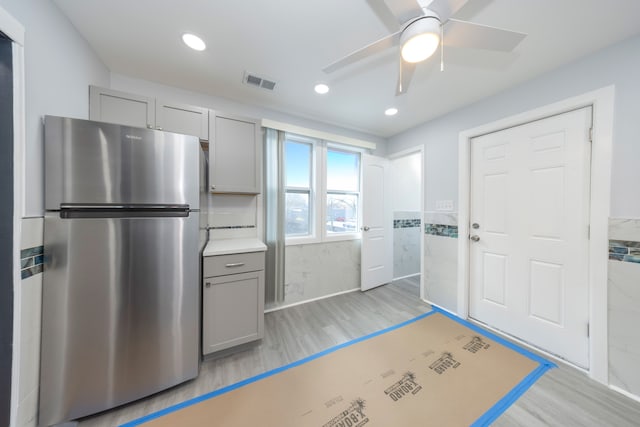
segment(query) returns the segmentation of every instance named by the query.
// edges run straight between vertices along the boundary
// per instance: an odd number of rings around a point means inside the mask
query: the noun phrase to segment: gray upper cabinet
[[[210,129],[211,137],[209,143],[209,180],[210,192],[215,193],[260,194],[261,147],[259,135],[260,125],[257,120],[210,111]]]
[[[208,109],[200,107],[193,106],[164,101],[156,98],[155,112],[156,118],[156,127],[162,130],[186,134],[195,135],[204,140],[208,140],[209,136]]]
[[[94,86],[90,86],[90,103],[89,116],[90,120],[100,121],[139,127],[155,127],[155,100],[151,98]]]
[[[144,127],[178,133],[197,136],[201,139],[209,140],[209,114],[208,109],[200,107],[176,103],[167,101],[94,86],[90,86],[90,108],[89,115],[91,120],[107,122],[139,127]]]

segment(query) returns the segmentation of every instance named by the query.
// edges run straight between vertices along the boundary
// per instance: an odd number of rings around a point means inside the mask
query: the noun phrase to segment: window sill
[[[361,233],[345,233],[345,234],[325,236],[323,238],[315,237],[311,237],[289,238],[285,240],[285,246],[292,246],[314,244],[329,243],[342,241],[355,240],[361,240]]]

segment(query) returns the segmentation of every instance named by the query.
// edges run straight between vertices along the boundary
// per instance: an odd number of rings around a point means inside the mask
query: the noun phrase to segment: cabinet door
[[[155,123],[155,102],[153,98],[146,97],[94,86],[90,86],[90,101],[89,118],[93,120],[138,127],[153,127]]]
[[[264,271],[258,271],[204,279],[203,298],[203,354],[207,354],[263,338],[264,318]]]
[[[208,109],[189,105],[172,103],[157,98],[156,103],[156,127],[160,130],[198,136],[200,139],[209,140],[209,116]]]
[[[209,163],[210,191],[216,193],[239,193],[256,194],[260,193],[260,144],[258,135],[259,125],[257,121],[231,116],[211,113],[212,118],[210,128],[211,137],[209,148],[210,159]]]

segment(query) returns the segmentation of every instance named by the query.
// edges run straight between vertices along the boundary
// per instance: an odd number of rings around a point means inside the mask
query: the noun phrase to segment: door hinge
[[[590,323],[587,323],[586,327],[587,337],[588,339],[590,336]]]
[[[587,239],[590,239],[590,225],[588,225],[587,228]]]
[[[588,134],[589,142],[593,142],[593,127],[590,127],[589,130]]]

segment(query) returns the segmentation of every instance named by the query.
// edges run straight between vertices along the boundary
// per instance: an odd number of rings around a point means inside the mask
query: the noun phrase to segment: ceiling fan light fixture
[[[423,61],[430,57],[435,52],[439,45],[440,41],[440,22],[438,18],[434,16],[428,16],[419,19],[409,24],[402,32],[400,41],[401,45],[401,55],[403,60],[410,63],[415,63]]]

